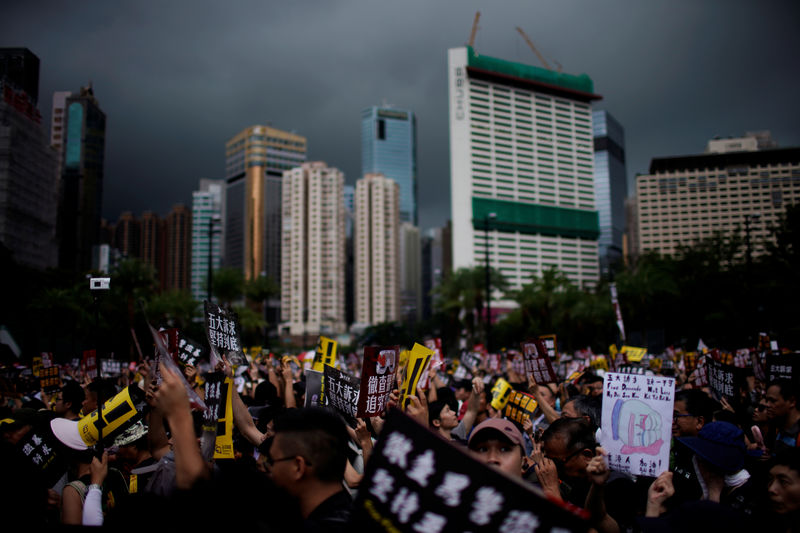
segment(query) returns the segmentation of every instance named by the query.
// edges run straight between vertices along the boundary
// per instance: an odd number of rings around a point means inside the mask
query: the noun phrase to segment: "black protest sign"
[[[305,407],[320,406],[324,405],[324,398],[322,390],[324,373],[310,369],[304,370],[306,386],[305,391]]]
[[[225,356],[232,366],[241,366],[247,364],[242,348],[240,338],[240,327],[237,313],[230,309],[223,308],[209,301],[204,301],[205,328],[211,353],[211,363],[213,368]]]
[[[503,413],[504,417],[520,425],[527,419],[532,416],[538,404],[533,395],[518,391],[513,391],[509,397],[508,401],[505,406]]]
[[[785,355],[771,354],[766,355],[767,367],[767,377],[769,382],[779,379],[785,379],[800,382],[800,376],[797,371],[800,370],[800,355],[796,354],[787,354]]]
[[[478,352],[465,352],[460,356],[461,363],[465,366],[467,370],[471,371],[479,367],[482,361],[482,355]]]
[[[549,335],[545,335],[539,336],[539,339],[543,341],[547,350],[548,355],[551,359],[555,359],[557,355],[557,337],[554,333]]]
[[[739,391],[744,384],[745,378],[742,370],[732,365],[728,365],[715,360],[711,356],[706,356],[706,361],[705,366],[707,367],[708,383],[713,397],[718,401],[722,398],[730,399],[737,395]]]
[[[441,532],[486,531],[517,532],[552,531],[585,531],[587,526],[581,516],[549,500],[537,489],[478,462],[464,451],[451,445],[394,408],[390,413],[369,461],[351,514],[350,531],[359,531]]]
[[[180,332],[178,332],[178,361],[185,366],[196,366],[199,360],[206,357],[205,350],[201,344],[187,337]]]
[[[17,443],[16,447],[40,475],[40,479],[46,487],[50,488],[63,476],[69,466],[70,459],[64,447],[53,433],[49,423],[41,423],[36,425]]]
[[[359,398],[357,406],[357,417],[372,417],[381,414],[384,410],[387,401],[392,390],[395,386],[396,376],[399,360],[399,346],[382,347],[374,346],[366,346],[364,350],[364,357],[362,367]]]
[[[45,367],[40,370],[39,377],[41,389],[48,393],[58,391],[61,385],[60,382],[60,368],[57,366],[51,366],[49,367]]]
[[[327,405],[342,414],[349,423],[355,427],[355,421],[360,389],[360,380],[335,368],[328,365],[324,365],[324,378],[323,385],[325,401]]]
[[[100,362],[101,373],[101,377],[113,377],[120,376],[122,372],[122,362],[120,361],[109,359],[101,359]]]
[[[617,368],[616,372],[624,374],[631,374],[644,375],[646,370],[644,367],[636,365],[622,365]]]
[[[553,367],[546,347],[543,340],[538,339],[523,342],[521,346],[524,360],[525,370],[528,376],[533,377],[536,383],[557,383],[558,379]]]

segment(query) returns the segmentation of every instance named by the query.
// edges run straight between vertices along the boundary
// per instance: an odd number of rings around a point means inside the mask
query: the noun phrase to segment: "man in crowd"
[[[696,437],[704,425],[711,422],[714,408],[712,399],[706,393],[699,389],[686,389],[676,393],[674,404],[673,422],[672,431],[673,437]]]
[[[304,531],[345,531],[350,514],[351,498],[342,485],[346,467],[348,434],[343,422],[336,414],[321,408],[292,409],[275,421],[275,436],[270,447],[267,462],[270,466],[270,473],[275,484],[284,489],[298,501],[304,521]]]
[[[54,407],[54,411],[58,417],[65,418],[69,420],[78,420],[80,417],[81,408],[85,398],[85,392],[76,381],[67,381],[59,390],[56,397],[56,402]]]
[[[522,478],[524,453],[523,446],[523,437],[521,433],[513,423],[504,419],[492,418],[478,424],[470,436],[468,446],[478,460],[496,468],[511,477]]]
[[[455,440],[466,444],[468,436],[474,425],[480,408],[483,396],[484,386],[483,381],[477,377],[472,380],[472,392],[467,401],[468,409],[459,423],[456,415],[447,404],[441,401],[434,401],[428,408],[429,427],[448,441]]]
[[[800,448],[796,447],[786,449],[777,455],[769,472],[768,495],[773,511],[777,513],[779,524],[775,524],[782,531],[796,531],[800,520]]]
[[[777,434],[774,446],[775,453],[787,448],[797,447],[800,443],[800,408],[797,401],[798,397],[797,386],[787,379],[779,379],[771,382],[766,391],[767,414],[770,420],[777,428]]]

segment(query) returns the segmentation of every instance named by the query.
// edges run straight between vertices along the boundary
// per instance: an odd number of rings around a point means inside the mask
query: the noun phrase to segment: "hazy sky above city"
[[[78,89],[90,80],[107,120],[104,216],[115,221],[121,211],[166,213],[174,203],[189,203],[199,178],[223,178],[225,141],[249,125],[266,123],[307,136],[309,160],[322,160],[342,170],[351,184],[360,174],[360,110],[383,102],[415,111],[418,122],[418,202],[421,227],[441,226],[450,216],[449,151],[446,51],[467,42],[476,9],[482,14],[475,44],[477,53],[541,66],[514,27],[521,26],[548,60],[562,64],[564,72],[589,75],[602,99],[594,107],[607,110],[625,127],[628,176],[647,172],[651,157],[700,153],[712,136],[738,136],[747,131],[768,129],[781,146],[800,146],[800,31],[800,2],[737,0],[505,0],[477,1],[457,0],[161,1],[139,0],[131,2],[84,1],[16,2],[4,4],[0,18],[0,46],[25,46],[41,58],[39,106],[48,126],[53,91]]]

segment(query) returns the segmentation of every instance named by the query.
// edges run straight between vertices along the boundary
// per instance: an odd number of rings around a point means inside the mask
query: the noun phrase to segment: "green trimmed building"
[[[504,274],[511,288],[517,289],[554,266],[580,287],[592,287],[599,278],[598,239],[600,233],[594,186],[594,155],[591,102],[602,98],[594,93],[592,80],[586,75],[576,76],[480,55],[469,46],[449,50],[448,57],[453,269],[485,264],[488,249],[489,264]],[[500,309],[511,302],[496,302]]]

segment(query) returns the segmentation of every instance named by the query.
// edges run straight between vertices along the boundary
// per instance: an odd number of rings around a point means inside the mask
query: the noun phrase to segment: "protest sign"
[[[439,533],[500,531],[511,532],[584,531],[587,527],[581,515],[547,499],[537,488],[507,476],[476,460],[464,451],[451,445],[397,410],[392,410],[387,417],[385,425],[368,462],[352,512],[349,531],[386,531]]]
[[[467,379],[472,379],[472,375],[469,371],[465,365],[461,364],[459,360],[453,361],[454,370],[452,375],[455,381],[461,381]]]
[[[355,427],[355,419],[357,416],[357,408],[360,390],[360,380],[331,366],[326,364],[324,369],[323,392],[326,404],[337,411],[342,414],[351,426]]]
[[[697,363],[689,377],[690,382],[696,387],[705,387],[709,385],[708,370],[708,366],[704,355],[697,360]]]
[[[645,368],[640,366],[632,365],[621,365],[615,370],[619,373],[628,374],[634,374],[641,375],[645,374]]]
[[[508,350],[506,353],[506,358],[511,364],[511,370],[522,377],[526,375],[524,355],[516,350]]]
[[[337,350],[337,342],[326,337],[320,336],[314,358],[312,369],[321,372],[324,370],[324,366],[327,365],[334,367],[335,365]]]
[[[427,368],[431,360],[433,353],[431,350],[417,343],[415,343],[410,352],[408,364],[405,370],[405,374],[400,390],[401,405],[403,410],[407,407],[410,400],[410,396],[416,395],[417,385],[421,375]]]
[[[43,361],[41,356],[33,356],[32,361],[32,373],[33,377],[38,378],[41,370],[44,366]]]
[[[635,475],[654,477],[669,469],[669,457],[675,387],[675,378],[615,373],[609,373],[605,375],[602,408],[602,425],[601,444],[608,453],[609,468]]]
[[[359,418],[377,416],[383,412],[390,394],[395,385],[399,358],[399,346],[382,347],[368,346],[364,350],[357,415]]]
[[[800,382],[800,376],[794,368],[800,368],[800,356],[796,354],[788,354],[784,355],[774,354],[769,354],[766,356],[767,366],[767,373],[768,381],[770,382],[776,379],[785,379]]]
[[[243,353],[240,338],[240,327],[237,313],[230,309],[226,309],[206,300],[204,304],[204,313],[205,329],[210,349],[212,367],[216,367],[218,361],[225,357],[233,367],[240,366],[247,364]]]
[[[92,380],[98,377],[97,367],[96,352],[95,350],[85,350],[83,354],[81,366],[85,377]]]
[[[120,361],[109,359],[100,359],[100,367],[101,377],[116,377],[121,375],[122,371],[122,362]]]
[[[143,416],[143,412],[146,406],[145,393],[135,384],[127,387],[104,403],[101,409],[97,409],[77,422],[77,431],[82,441],[89,447],[93,446],[99,442],[101,430],[103,442],[111,442]]]
[[[199,343],[187,337],[180,332],[178,332],[178,361],[185,366],[196,366],[198,361],[206,356],[203,346]]]
[[[648,349],[645,348],[622,345],[621,352],[625,354],[628,362],[637,362],[641,361],[646,354]]]
[[[232,402],[233,380],[221,372],[214,372],[207,375],[205,389],[205,401],[207,408],[203,415],[204,447],[204,452],[208,453],[209,445],[207,441],[213,435],[214,448],[213,459],[234,459],[234,454],[232,438],[233,432],[233,413]]]
[[[53,433],[49,423],[39,423],[34,425],[16,445],[16,449],[33,465],[35,470],[40,474],[40,478],[46,487],[50,488],[62,477],[69,467],[71,459],[65,448]]]
[[[599,355],[592,358],[589,364],[592,369],[598,370],[609,371],[609,366],[607,358],[603,355]]]
[[[424,345],[434,353],[428,366],[424,371],[419,382],[419,386],[425,390],[428,390],[430,386],[429,379],[429,371],[437,370],[444,367],[445,363],[441,345],[441,338],[432,338],[424,341]]]
[[[482,361],[482,357],[481,353],[477,352],[463,352],[460,358],[461,362],[470,372],[480,367]]]
[[[558,379],[554,370],[543,341],[537,339],[522,343],[521,345],[525,367],[526,375],[533,378],[536,383],[557,383]]]
[[[509,397],[502,415],[511,421],[515,422],[521,426],[524,421],[532,416],[538,404],[532,395],[518,391],[512,391]]]
[[[202,398],[201,399],[194,389],[187,381],[183,373],[178,367],[173,358],[169,353],[167,346],[161,333],[156,330],[148,322],[148,327],[154,342],[156,351],[156,358],[154,362],[151,366],[151,373],[158,377],[156,383],[160,383],[160,367],[162,364],[174,374],[177,375],[183,384],[189,398],[190,405],[192,409],[206,410],[206,406]],[[207,321],[209,316],[206,316]]]
[[[306,369],[304,372],[306,379],[305,400],[304,407],[320,406],[324,405],[323,384],[323,372],[319,372],[312,369]]]
[[[499,378],[491,390],[492,398],[491,405],[495,410],[500,411],[504,408],[509,399],[513,389],[509,382],[502,378]]]
[[[712,357],[706,356],[706,363],[708,378],[708,384],[711,389],[711,396],[719,402],[723,397],[729,400],[738,394],[744,384],[745,378],[742,369],[714,360]]]
[[[557,347],[557,336],[554,334],[547,335],[542,335],[538,338],[543,341],[548,355],[550,359],[556,359],[558,354]]]
[[[40,388],[46,392],[51,393],[59,390],[60,386],[60,368],[57,366],[49,366],[41,369],[39,374],[40,384]]]

